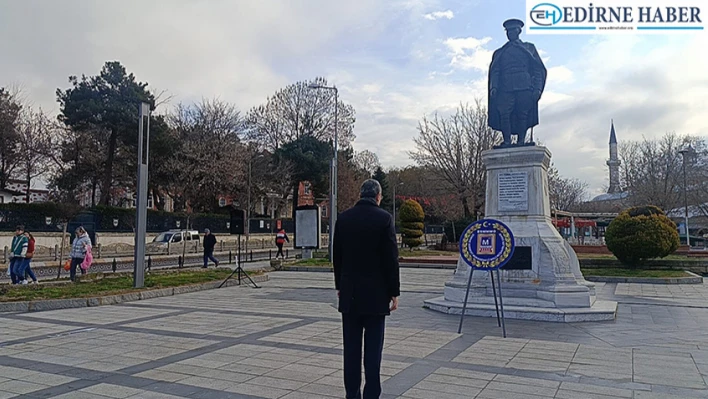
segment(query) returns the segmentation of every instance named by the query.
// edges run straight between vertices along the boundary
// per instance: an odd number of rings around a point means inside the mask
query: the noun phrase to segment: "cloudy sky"
[[[20,84],[33,102],[51,112],[58,112],[54,90],[68,87],[68,75],[95,75],[106,60],[119,60],[141,81],[146,81],[154,91],[167,90],[175,103],[217,97],[234,103],[245,112],[286,84],[322,75],[340,88],[341,98],[355,107],[357,114],[355,150],[374,150],[386,167],[411,164],[408,153],[412,148],[418,120],[424,115],[451,110],[460,103],[486,97],[486,74],[492,51],[506,42],[501,22],[510,17],[525,19],[525,1],[521,0],[213,0],[61,0],[0,0],[0,85]],[[661,136],[667,131],[708,136],[708,79],[707,32],[664,36],[569,36],[525,35],[521,38],[536,44],[549,70],[547,87],[541,103],[541,121],[534,134],[553,152],[553,160],[563,175],[588,181],[594,195],[607,185],[606,159],[610,120],[614,119],[619,141]]]

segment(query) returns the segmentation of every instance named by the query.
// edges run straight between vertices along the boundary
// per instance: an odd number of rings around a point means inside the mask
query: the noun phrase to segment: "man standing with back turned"
[[[339,310],[342,314],[344,346],[344,381],[347,399],[362,399],[361,388],[362,334],[364,343],[364,363],[366,383],[363,393],[363,399],[375,399],[380,397],[381,393],[380,371],[384,338],[385,317],[398,308],[398,298],[400,294],[400,280],[394,220],[391,215],[378,207],[382,198],[382,191],[379,182],[370,178],[362,184],[360,194],[361,199],[354,207],[342,213],[336,223],[334,239],[334,260],[335,284],[339,298]]]

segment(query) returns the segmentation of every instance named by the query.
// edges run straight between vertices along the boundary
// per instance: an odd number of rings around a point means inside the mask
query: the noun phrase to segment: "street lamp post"
[[[694,150],[690,144],[688,145],[690,146],[678,152],[682,155],[682,163],[684,186],[684,192],[685,222],[686,243],[690,250],[690,244],[689,221],[688,209],[687,190],[687,181],[686,168],[687,156],[693,155]]]
[[[338,185],[337,176],[338,154],[338,89],[333,86],[327,86],[315,84],[307,86],[312,89],[318,89],[333,90],[335,95],[335,100],[334,143],[333,147],[334,151],[330,167],[330,196],[329,200],[330,204],[329,233],[329,259],[333,261],[333,245],[334,233],[337,216],[337,193]]]

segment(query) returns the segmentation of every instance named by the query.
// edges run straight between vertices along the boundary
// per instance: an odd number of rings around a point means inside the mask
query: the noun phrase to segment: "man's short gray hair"
[[[367,179],[362,185],[360,191],[360,198],[375,198],[382,193],[382,189],[380,184],[377,180],[373,179]]]

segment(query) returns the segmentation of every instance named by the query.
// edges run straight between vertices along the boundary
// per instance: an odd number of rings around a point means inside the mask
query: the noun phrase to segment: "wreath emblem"
[[[460,252],[462,257],[468,265],[475,269],[484,270],[494,270],[500,268],[509,261],[513,254],[515,245],[513,235],[510,229],[503,223],[499,221],[491,219],[483,219],[470,224],[463,233],[460,240]],[[496,240],[486,241],[486,245],[490,243],[496,247],[491,250],[487,247],[481,248],[478,243],[478,238],[482,233],[486,236],[492,234],[496,236]]]

